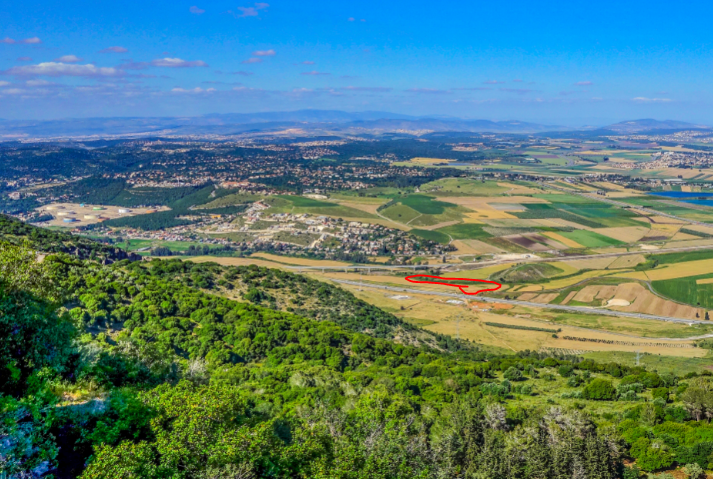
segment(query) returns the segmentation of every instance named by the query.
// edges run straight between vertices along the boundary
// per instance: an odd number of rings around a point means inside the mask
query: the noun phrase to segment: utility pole
[[[636,365],[639,366],[640,362],[640,350],[637,350],[636,355]]]
[[[461,341],[460,340],[460,322],[462,321],[463,317],[463,313],[459,313],[456,317],[456,334],[457,340]]]

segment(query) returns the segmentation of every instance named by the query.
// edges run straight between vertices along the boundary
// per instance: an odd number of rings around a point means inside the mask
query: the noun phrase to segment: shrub
[[[558,371],[561,377],[567,378],[573,375],[574,368],[570,365],[563,365],[559,367]]]
[[[663,400],[667,402],[669,401],[669,389],[665,387],[660,387],[658,388],[654,388],[652,391],[652,395],[654,399],[659,398],[665,399]]]
[[[688,464],[683,468],[684,473],[686,473],[690,479],[700,479],[706,477],[705,471],[696,463]]]
[[[585,387],[583,393],[584,397],[594,400],[614,400],[616,397],[616,390],[611,381],[599,378],[595,378]]]

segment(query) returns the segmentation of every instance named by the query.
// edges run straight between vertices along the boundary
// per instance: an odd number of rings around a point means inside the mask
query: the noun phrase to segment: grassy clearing
[[[638,364],[646,367],[648,371],[656,371],[660,373],[674,373],[678,375],[684,375],[690,372],[701,372],[711,366],[713,362],[712,358],[707,357],[703,358],[692,358],[665,356],[650,354],[644,354],[639,356]],[[600,352],[590,352],[583,354],[583,357],[594,360],[598,362],[614,362],[634,367],[637,363],[637,354],[633,352],[614,351],[610,352],[598,351]]]
[[[203,205],[201,205],[196,209],[210,209],[219,208],[255,202],[263,198],[258,195],[235,193],[217,199]]]
[[[691,326],[685,324],[624,317],[616,317],[564,312],[544,309],[539,311],[531,311],[537,314],[538,318],[548,320],[559,325],[565,325],[631,335],[646,338],[685,338],[713,333],[713,324],[695,324]]]
[[[526,283],[540,280],[562,274],[565,271],[548,263],[539,263],[537,264],[527,264],[520,266],[510,268],[502,273],[493,276],[494,280],[507,283]]]

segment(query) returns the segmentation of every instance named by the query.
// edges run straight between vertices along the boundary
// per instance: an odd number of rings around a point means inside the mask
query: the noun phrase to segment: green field
[[[420,189],[424,192],[436,194],[440,196],[498,196],[509,189],[497,185],[496,181],[487,181],[483,182],[477,179],[459,178],[445,178],[422,185]]]
[[[263,198],[262,196],[249,194],[234,193],[234,194],[227,195],[200,206],[196,209],[206,209],[219,208],[255,202]]]
[[[458,224],[438,229],[437,231],[450,236],[454,239],[476,239],[489,238],[490,234],[483,230],[483,225],[473,224]]]
[[[399,201],[402,204],[411,208],[424,215],[436,215],[443,214],[446,210],[446,208],[453,207],[457,207],[457,205],[450,203],[439,201],[429,196],[421,195],[410,195]]]
[[[669,280],[651,281],[651,286],[656,292],[675,301],[684,303],[709,309],[713,309],[713,284],[697,284],[695,280],[713,278],[713,273],[709,274],[680,278]]]
[[[380,211],[382,215],[397,222],[405,224],[413,220],[422,214],[412,208],[401,204],[395,204],[384,209]]]
[[[673,264],[692,261],[711,259],[713,259],[713,250],[706,251],[697,251],[673,253],[651,255],[647,259],[656,261],[660,264]]]
[[[432,230],[412,229],[409,233],[421,238],[443,244],[447,244],[451,241],[448,235],[436,230]]]
[[[584,230],[576,230],[571,232],[560,232],[559,234],[580,244],[586,247],[593,248],[621,245],[627,244],[623,242],[595,232]]]
[[[287,195],[278,195],[277,197],[288,201],[292,203],[295,207],[333,207],[340,206],[337,204],[301,196]]]

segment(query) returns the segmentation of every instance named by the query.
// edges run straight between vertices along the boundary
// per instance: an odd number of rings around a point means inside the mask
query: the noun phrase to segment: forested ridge
[[[289,273],[255,267],[233,268],[168,261],[102,263],[60,251],[38,258],[45,237],[28,229],[25,235],[14,233],[15,244],[0,242],[0,473],[9,477],[160,478],[635,478],[642,470],[654,472],[686,465],[689,477],[698,477],[713,460],[713,429],[706,420],[713,415],[713,388],[709,375],[679,377],[616,364],[529,352],[503,356],[485,352],[470,344],[428,335],[332,286]],[[567,388],[555,400],[546,392],[556,384]]]

